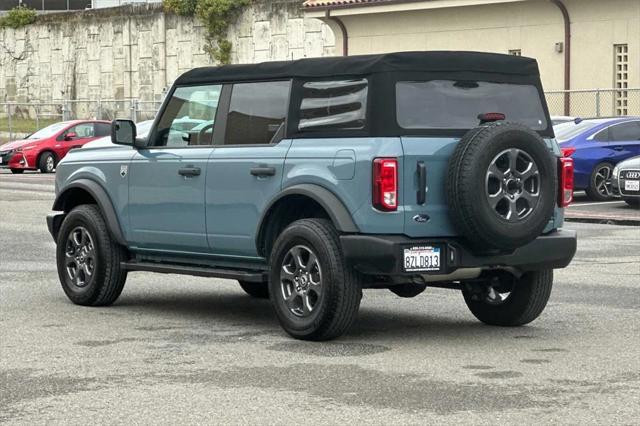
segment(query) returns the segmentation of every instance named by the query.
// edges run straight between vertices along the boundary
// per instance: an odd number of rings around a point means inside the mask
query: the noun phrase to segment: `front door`
[[[221,144],[216,146],[207,170],[206,200],[206,222],[209,244],[213,253],[220,256],[239,257],[256,257],[255,237],[259,219],[268,202],[280,191],[285,158],[292,140],[283,139],[286,113],[288,106],[290,81],[274,81],[255,83],[241,83],[226,87],[230,92],[226,117]]]
[[[155,130],[151,133],[148,147],[137,152],[131,161],[128,172],[130,185],[128,210],[133,247],[150,251],[203,253],[208,252],[205,219],[205,185],[207,177],[207,162],[213,151],[212,138],[215,117],[221,86],[217,85],[179,87],[174,90],[159,120]]]

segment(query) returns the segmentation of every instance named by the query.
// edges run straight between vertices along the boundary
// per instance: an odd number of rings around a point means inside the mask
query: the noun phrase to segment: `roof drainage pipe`
[[[335,16],[331,16],[331,10],[327,9],[325,13],[325,18],[330,21],[334,22],[340,30],[342,34],[342,56],[348,56],[348,33],[346,27],[343,22],[340,18]]]
[[[571,73],[571,27],[569,13],[564,3],[560,0],[549,0],[559,8],[562,14],[564,22],[564,88],[565,92],[564,99],[564,116],[570,116],[570,95],[569,91],[571,87],[570,79]]]

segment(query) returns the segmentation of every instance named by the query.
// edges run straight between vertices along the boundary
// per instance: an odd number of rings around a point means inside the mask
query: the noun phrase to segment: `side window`
[[[605,129],[597,133],[593,138],[595,141],[604,142],[609,142],[610,140],[609,132],[609,128],[605,128]]]
[[[110,124],[106,123],[94,123],[95,127],[95,136],[98,137],[102,137],[109,136],[111,132],[111,128]]]
[[[366,111],[368,87],[368,79],[354,79],[352,80],[322,81],[310,81],[303,84],[302,91],[302,100],[300,108],[300,119],[298,125],[298,131],[347,130],[363,129],[366,121]]]
[[[234,84],[232,90],[229,111],[227,119],[224,145],[233,145],[269,144],[279,135],[283,134],[287,110],[291,81],[275,81],[273,82],[247,83]]]
[[[94,123],[84,123],[75,126],[69,129],[64,133],[63,137],[67,137],[68,135],[75,134],[75,137],[72,137],[72,140],[82,139],[94,137]]]
[[[222,87],[221,85],[204,85],[200,86],[177,87],[173,93],[159,121],[156,131],[155,146],[178,147],[200,145],[212,145],[214,122]]]
[[[633,121],[631,122],[627,122],[616,125],[609,128],[610,132],[610,141],[640,141],[640,122]]]

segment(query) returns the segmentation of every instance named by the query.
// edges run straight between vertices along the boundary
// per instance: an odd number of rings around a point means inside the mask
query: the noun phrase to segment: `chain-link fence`
[[[0,141],[13,139],[24,136],[55,122],[78,119],[89,119],[112,120],[118,118],[124,118],[131,119],[137,122],[152,119],[161,105],[161,101],[140,101],[136,99],[127,100],[73,100],[46,102],[16,103],[0,103]]]
[[[589,117],[602,117],[632,115],[640,115],[640,88],[626,88],[624,89],[606,89],[584,90],[556,91],[550,91],[545,93],[546,98],[551,115],[566,115],[586,118]]]
[[[15,103],[0,103],[0,141],[13,139],[33,132],[54,122],[75,119],[95,119],[112,120],[118,118],[126,118],[138,121],[153,119],[161,104],[161,101],[141,101],[137,99],[125,100],[67,100],[47,102]],[[640,88],[627,88],[623,89],[607,89],[556,91],[550,91],[545,93],[551,115],[566,115],[584,117],[601,117],[627,115],[640,115]]]

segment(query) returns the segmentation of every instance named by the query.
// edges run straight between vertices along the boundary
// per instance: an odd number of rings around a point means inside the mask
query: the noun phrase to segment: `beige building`
[[[306,17],[318,17],[330,25],[336,37],[336,54],[359,54],[408,50],[469,50],[517,54],[536,58],[540,66],[543,84],[547,91],[570,89],[640,88],[640,0],[355,0],[307,0],[304,5]],[[599,108],[600,115],[632,113],[640,114],[640,90],[602,91]],[[552,113],[595,114],[595,93],[573,93],[565,100],[564,93],[557,93],[556,100],[552,94],[548,96]]]

